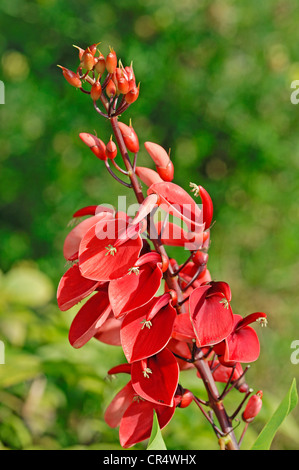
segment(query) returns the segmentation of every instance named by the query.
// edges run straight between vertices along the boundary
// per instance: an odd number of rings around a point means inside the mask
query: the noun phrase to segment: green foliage
[[[273,415],[265,426],[260,433],[251,450],[269,450],[274,437],[277,431],[285,419],[291,412],[296,406],[298,402],[298,396],[296,387],[296,383],[295,379],[294,379],[288,392]]]
[[[153,423],[151,435],[147,446],[146,450],[167,450],[165,443],[163,439],[157,416],[157,415],[154,410],[153,417]]]
[[[242,2],[235,0],[172,1],[166,0],[136,1],[130,0],[92,1],[46,0],[2,0],[0,4],[0,79],[5,83],[5,105],[0,105],[0,176],[1,198],[0,257],[3,274],[0,280],[0,338],[5,344],[6,364],[0,366],[0,441],[8,448],[56,448],[85,447],[119,448],[117,430],[110,430],[103,421],[103,411],[121,380],[115,385],[104,383],[105,372],[119,361],[119,350],[95,343],[73,352],[67,342],[68,328],[76,310],[60,313],[55,302],[55,293],[60,277],[65,269],[61,248],[73,212],[85,205],[103,203],[117,204],[118,193],[129,194],[106,175],[102,165],[81,142],[79,132],[95,132],[106,142],[111,135],[109,124],[98,117],[87,97],[67,84],[56,65],[61,64],[73,70],[77,67],[77,52],[72,43],[83,47],[102,40],[100,48],[106,54],[111,44],[126,65],[133,60],[137,81],[141,82],[140,98],[123,118],[127,124],[131,117],[141,142],[140,167],[148,163],[142,142],[149,140],[170,148],[175,168],[175,181],[189,191],[189,181],[202,184],[213,197],[216,223],[213,228],[209,262],[212,278],[229,282],[233,292],[232,308],[242,316],[257,310],[268,313],[269,328],[258,331],[261,344],[261,356],[247,374],[250,386],[264,391],[264,404],[261,414],[250,427],[243,446],[250,447],[293,377],[298,375],[298,366],[290,362],[290,346],[299,331],[298,309],[299,155],[298,137],[299,107],[290,103],[291,81],[299,78],[297,43],[298,8],[292,0],[273,0]],[[215,448],[215,436],[198,413],[194,424],[194,408],[178,411],[164,433],[168,448]],[[298,449],[298,412],[296,408],[273,441],[272,449]],[[198,383],[186,372],[184,379],[202,392]],[[184,253],[174,249],[169,253],[182,262]],[[39,399],[32,405],[32,394]],[[129,195],[128,203],[136,201]]]

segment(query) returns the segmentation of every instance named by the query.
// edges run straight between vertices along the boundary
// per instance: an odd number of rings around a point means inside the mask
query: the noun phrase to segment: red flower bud
[[[181,400],[179,406],[181,408],[185,408],[189,406],[192,403],[193,399],[193,395],[191,391],[187,389],[185,389],[183,394],[181,398]]]
[[[92,85],[91,92],[91,94],[90,95],[93,101],[97,101],[100,97],[102,93],[102,88],[101,84],[97,81]]]
[[[138,87],[133,87],[125,96],[125,101],[129,104],[131,104],[136,101],[139,95],[139,84]]]
[[[248,402],[242,415],[242,419],[246,422],[248,423],[253,421],[253,419],[257,416],[261,409],[262,405],[262,400],[263,392],[259,390],[256,394],[251,396]]]
[[[136,167],[136,171],[135,169],[136,174],[147,187],[151,186],[152,184],[159,183],[163,182],[163,181],[157,172],[149,168],[143,167]]]
[[[109,98],[111,98],[111,97],[115,96],[116,92],[116,87],[113,81],[111,80],[110,79],[106,87],[106,93]]]
[[[97,73],[101,75],[105,72],[106,66],[106,61],[103,55],[101,54],[100,53],[99,57],[95,58],[95,69]]]
[[[134,130],[130,122],[130,126],[128,126],[121,122],[118,122],[119,127],[121,132],[126,146],[129,151],[133,153],[137,153],[139,150],[139,141],[137,135]]]
[[[169,162],[166,167],[167,168],[157,167],[157,171],[160,176],[162,179],[162,180],[171,182],[173,180],[174,174],[174,168],[173,164],[171,160],[169,160]]]
[[[120,77],[117,83],[117,87],[119,94],[124,94],[124,95],[128,93],[130,89],[129,83],[127,79],[124,77]]]
[[[116,157],[117,153],[117,148],[115,143],[111,138],[109,142],[107,143],[106,148],[106,156],[111,159],[114,159]]]
[[[207,264],[208,258],[208,254],[203,252],[199,250],[192,254],[192,260],[196,266],[202,266]]]
[[[81,67],[89,71],[92,70],[96,62],[94,57],[92,53],[87,49],[84,52],[84,53],[81,60]]]
[[[107,55],[106,60],[106,68],[108,72],[108,73],[112,73],[116,70],[117,64],[117,57],[115,51],[112,49],[110,49],[110,53]]]
[[[103,141],[102,141],[94,135],[86,133],[80,133],[79,136],[81,139],[91,150],[100,160],[106,160],[107,158],[106,151],[106,147]]]
[[[170,182],[173,180],[174,172],[174,168],[169,156],[169,155],[163,147],[158,144],[150,142],[145,142],[145,147],[147,151],[156,165],[156,169],[158,173],[162,180]]]
[[[77,74],[66,68],[62,66],[58,65],[62,70],[63,75],[68,82],[73,86],[79,88],[81,88],[82,84],[80,79]]]
[[[95,43],[97,44],[93,44],[87,48],[88,52],[89,52],[94,56],[97,50],[97,46],[101,43]]]
[[[72,46],[76,48],[77,48],[79,52],[79,59],[81,62],[82,57],[84,53],[84,49],[81,48],[75,45]]]

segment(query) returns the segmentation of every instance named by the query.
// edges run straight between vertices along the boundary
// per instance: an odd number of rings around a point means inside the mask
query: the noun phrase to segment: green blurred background
[[[296,0],[254,0],[242,2],[235,0],[147,0],[74,1],[60,0],[0,0],[0,79],[5,83],[5,104],[0,106],[0,160],[1,216],[0,239],[1,266],[0,291],[0,338],[5,346],[5,364],[0,366],[0,449],[119,449],[118,430],[109,429],[103,420],[103,413],[111,398],[127,381],[127,375],[109,383],[104,379],[109,368],[124,360],[120,349],[92,341],[80,350],[73,350],[68,343],[68,329],[77,309],[62,313],[56,306],[55,293],[60,278],[66,268],[62,253],[63,241],[70,228],[66,227],[74,211],[86,205],[102,203],[117,204],[118,192],[135,202],[132,196],[107,175],[102,165],[77,137],[80,132],[96,132],[105,142],[111,135],[110,125],[97,115],[88,97],[68,85],[56,64],[75,70],[78,62],[74,44],[84,47],[101,40],[100,50],[106,55],[111,44],[126,66],[133,60],[137,81],[141,83],[140,98],[123,117],[124,122],[132,121],[141,142],[139,166],[150,164],[141,143],[149,140],[170,148],[175,168],[175,181],[189,191],[189,181],[200,183],[208,190],[214,201],[216,222],[213,228],[209,262],[212,278],[229,282],[233,293],[232,305],[234,312],[244,316],[255,311],[265,311],[269,317],[268,328],[258,328],[262,353],[247,375],[250,387],[264,390],[264,407],[243,441],[247,449],[286,393],[294,376],[298,378],[299,365],[291,363],[291,343],[299,338],[299,258],[298,245],[299,223],[299,107],[290,102],[291,82],[299,77],[298,34],[299,9]],[[168,449],[217,449],[217,441],[201,414],[192,407],[178,411],[163,433]],[[299,449],[299,414],[297,409],[287,419],[273,442],[273,449]],[[203,394],[202,385],[188,371],[180,381]],[[228,396],[228,408],[243,397],[234,391]],[[184,261],[184,252],[171,250],[171,254]]]

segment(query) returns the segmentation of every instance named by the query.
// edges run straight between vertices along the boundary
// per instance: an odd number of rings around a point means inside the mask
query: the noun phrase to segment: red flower
[[[183,397],[176,386],[172,402],[170,406],[155,402],[151,400],[149,401],[136,390],[133,382],[137,380],[132,377],[137,373],[132,371],[134,365],[126,364],[122,364],[109,370],[108,374],[111,375],[119,373],[127,373],[132,375],[131,379],[117,394],[112,400],[105,412],[104,419],[109,426],[114,428],[119,426],[119,433],[120,443],[123,448],[128,448],[133,446],[137,443],[149,438],[151,434],[153,419],[153,412],[156,412],[160,428],[163,429],[169,422],[173,416],[176,408],[181,402]],[[160,364],[167,365],[166,356],[169,364],[169,356],[171,353],[165,350],[164,359]]]
[[[260,346],[258,337],[254,329],[248,325],[256,321],[260,321],[262,324],[266,324],[266,314],[261,312],[255,312],[243,318],[239,315],[234,315],[234,326],[231,332],[223,342],[213,348],[214,349],[219,358],[220,362],[226,365],[233,365],[237,362],[244,363],[254,362],[258,358],[260,351]]]
[[[90,280],[83,277],[80,272],[78,264],[75,264],[67,270],[60,280],[57,291],[57,300],[60,310],[65,311],[69,309],[85,298],[89,296],[93,292],[101,285],[103,284],[102,282]]]
[[[120,443],[123,448],[129,448],[140,442],[149,438],[151,434],[153,419],[153,412],[156,412],[160,428],[163,429],[169,422],[173,416],[175,411],[175,404],[171,407],[156,404],[147,401],[138,396],[132,385],[131,380],[115,396],[106,410],[104,417],[105,421],[109,426],[114,428],[119,426],[119,435]]]
[[[131,377],[133,386],[138,395],[147,400],[156,404],[163,404],[169,406],[173,406],[175,393],[177,388],[179,376],[179,368],[176,360],[173,354],[166,348],[155,355],[140,361],[133,362],[131,366]]]
[[[130,232],[127,229],[128,225],[127,221],[121,218],[114,218],[116,219],[103,220],[92,226],[84,236],[80,244],[79,251],[79,265],[82,275],[90,279],[101,281],[108,281],[119,278],[127,274],[129,269],[133,267],[138,258],[140,252],[142,248],[142,240],[139,234],[138,226],[134,227],[134,231]]]
[[[171,337],[173,327],[176,317],[176,311],[170,303],[171,297],[168,293],[154,298],[144,306],[128,313],[124,318],[121,329],[121,341],[124,353],[129,363],[147,358],[156,354],[164,348]]]
[[[196,337],[197,346],[201,347],[218,343],[227,337],[231,332],[233,328],[233,313],[230,306],[231,294],[228,284],[221,282],[215,282],[213,281],[208,284],[197,287],[191,294],[189,300],[190,316]]]
[[[121,278],[113,280],[109,283],[109,295],[110,301],[115,317],[118,318],[128,312],[144,305],[151,300],[159,289],[163,275],[161,267],[161,256],[155,252],[151,252],[143,255],[138,258],[134,265],[130,267],[126,275]]]

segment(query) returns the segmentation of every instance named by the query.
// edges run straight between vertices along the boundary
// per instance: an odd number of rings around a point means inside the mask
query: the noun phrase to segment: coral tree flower
[[[227,283],[211,281],[209,284],[200,286],[193,290],[190,296],[189,301],[190,316],[196,338],[197,345],[201,347],[218,343],[227,337],[231,332],[233,328],[233,313],[229,303],[231,299],[231,292]]]
[[[120,278],[113,280],[109,283],[109,298],[115,317],[118,318],[130,311],[142,306],[151,300],[159,289],[163,275],[162,270],[161,256],[155,252],[151,252],[140,256],[133,266],[130,267],[126,275]]]
[[[101,221],[91,227],[83,237],[80,244],[79,251],[79,265],[82,275],[87,278],[99,281],[108,281],[124,276],[137,260],[142,247],[142,240],[137,228],[133,235],[127,231],[128,224],[126,220],[122,219],[110,219]]]
[[[221,363],[228,365],[233,365],[237,362],[244,363],[254,362],[259,357],[260,351],[260,346],[257,334],[253,328],[248,325],[257,321],[264,325],[266,324],[266,314],[261,312],[255,312],[243,318],[239,315],[234,315],[234,325],[230,334],[226,337],[224,341],[217,345],[214,349]]]
[[[172,297],[167,293],[159,297],[154,298],[144,306],[133,311],[127,314],[122,322],[121,333],[121,341],[124,353],[129,363],[150,357],[156,354],[164,348],[171,337],[173,327],[176,317],[176,311],[170,303]]]

